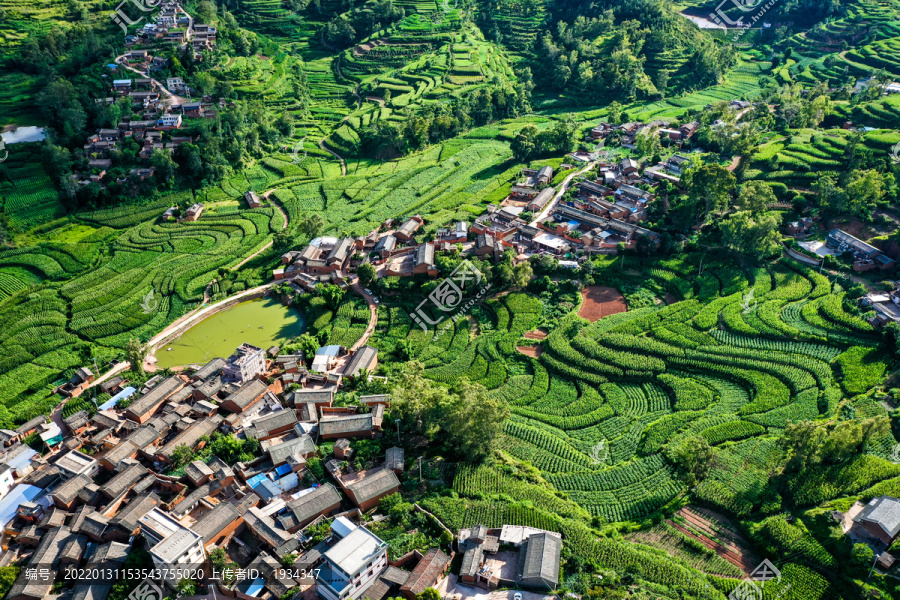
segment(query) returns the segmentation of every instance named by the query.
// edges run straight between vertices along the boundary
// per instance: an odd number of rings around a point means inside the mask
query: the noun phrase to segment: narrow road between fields
[[[344,158],[334,151],[326,146],[323,138],[319,143],[320,148],[325,151],[328,152],[338,158],[341,164],[342,172],[342,176],[346,176],[347,174],[346,164]]]
[[[369,323],[365,332],[361,338],[352,346],[351,351],[354,351],[366,344],[368,340],[374,332],[377,322],[377,306],[372,295],[366,293],[360,284],[358,279],[351,285],[352,289],[363,297],[366,301],[370,310],[370,316]]]

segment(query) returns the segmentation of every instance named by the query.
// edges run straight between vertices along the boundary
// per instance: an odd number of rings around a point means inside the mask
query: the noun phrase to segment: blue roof
[[[98,410],[107,410],[115,407],[120,400],[128,398],[136,392],[136,388],[128,386],[104,403],[98,406]]]
[[[274,482],[267,478],[253,489],[254,491],[266,500],[280,496],[282,492],[281,488]]]
[[[28,447],[19,454],[6,462],[12,470],[16,470],[20,469],[28,465],[33,457],[38,454],[33,448]]]
[[[238,589],[242,591],[243,594],[252,597],[257,597],[263,589],[265,579],[257,578],[250,582],[243,582],[238,585]]]
[[[43,492],[39,487],[26,484],[19,484],[12,489],[7,495],[0,500],[0,525],[4,526],[10,522],[15,516],[18,508],[21,503],[31,501]]]
[[[286,474],[291,472],[292,470],[291,466],[287,464],[283,464],[278,467],[276,467],[275,471],[279,476],[283,476]]]
[[[261,484],[264,480],[268,480],[264,474],[259,474],[247,480],[247,484],[252,488],[255,488]]]
[[[322,346],[317,350],[316,355],[323,355],[330,356],[334,357],[338,355],[340,351],[340,345],[329,345],[327,346]]]

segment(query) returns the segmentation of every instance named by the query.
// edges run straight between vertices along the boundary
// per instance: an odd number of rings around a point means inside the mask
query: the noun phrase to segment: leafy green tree
[[[511,144],[511,148],[515,159],[519,162],[529,162],[537,153],[537,139],[540,132],[535,125],[528,123],[517,133]]]
[[[324,298],[328,306],[334,310],[338,307],[346,292],[335,284],[317,285],[317,290],[319,295]]]
[[[188,578],[184,578],[179,581],[176,585],[176,589],[181,597],[196,595],[197,591],[196,583],[192,580]]]
[[[424,590],[416,596],[416,600],[441,600],[441,596],[439,591],[434,588],[430,587]]]
[[[857,543],[853,545],[851,552],[851,561],[857,566],[861,568],[868,568],[873,564],[875,556],[874,552],[868,544],[862,543]]]
[[[144,372],[143,365],[145,354],[144,345],[139,339],[131,338],[126,344],[126,355],[133,371],[143,374]]]
[[[727,247],[737,252],[747,254],[757,259],[761,259],[773,255],[781,249],[781,237],[779,230],[781,215],[771,211],[754,215],[750,210],[731,213],[720,222],[723,241]]]
[[[686,474],[689,485],[693,486],[701,482],[707,475],[712,466],[714,452],[705,439],[698,436],[690,436],[680,441],[674,446],[666,446],[666,456]]]
[[[818,206],[823,209],[839,214],[848,210],[847,194],[838,186],[833,177],[829,175],[821,175],[813,185],[813,189]]]
[[[653,127],[647,127],[640,131],[637,136],[636,143],[636,148],[637,152],[641,157],[645,157],[651,159],[658,156],[662,153],[662,148],[660,140],[660,136],[657,128]]]
[[[317,213],[309,213],[302,218],[298,226],[298,230],[303,234],[309,238],[314,238],[319,236],[324,229],[325,223],[321,215]]]
[[[359,282],[364,286],[368,286],[376,278],[376,268],[370,263],[364,263],[358,268],[357,273],[359,278]]]
[[[885,194],[885,177],[875,169],[868,170],[856,171],[852,173],[850,180],[846,187],[846,195],[849,200],[849,210],[853,214],[869,220],[878,202],[882,200]]]
[[[693,209],[697,217],[697,222],[703,222],[711,212],[719,210],[727,206],[736,185],[736,180],[732,173],[720,165],[708,164],[694,170],[689,170],[685,175],[683,182],[687,191],[688,203]]]
[[[171,459],[171,463],[173,467],[177,468],[185,465],[193,459],[193,449],[189,446],[185,444],[182,444],[177,446],[172,452]]]
[[[764,182],[756,180],[752,180],[741,186],[737,202],[737,205],[740,210],[749,210],[753,215],[766,211],[770,205],[776,203],[777,199],[771,187]]]

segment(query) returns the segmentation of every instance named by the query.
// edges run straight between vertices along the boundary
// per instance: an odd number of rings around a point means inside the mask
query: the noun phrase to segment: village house
[[[415,215],[407,220],[393,234],[398,240],[406,242],[410,241],[413,237],[416,231],[422,226],[424,221],[420,215]]]
[[[189,207],[185,212],[182,218],[183,221],[197,221],[200,217],[204,209],[204,204],[198,202]]]
[[[836,250],[841,253],[848,252],[854,256],[853,270],[860,272],[876,269],[885,270],[892,270],[896,265],[895,261],[886,255],[879,249],[839,229],[834,229],[829,232],[825,242],[827,246]]]
[[[340,518],[332,522],[332,531],[337,540],[322,553],[324,560],[317,580],[319,583],[317,591],[326,600],[358,600],[369,585],[388,567],[387,544],[363,526],[357,526],[348,520]]]
[[[244,196],[246,202],[249,208],[253,209],[261,207],[261,201],[259,196],[252,190],[245,193]]]

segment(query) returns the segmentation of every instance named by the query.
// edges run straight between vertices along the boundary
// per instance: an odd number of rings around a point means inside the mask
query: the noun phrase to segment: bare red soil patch
[[[599,286],[589,286],[582,290],[583,303],[578,315],[593,322],[607,316],[627,311],[627,306],[624,298],[615,288]]]
[[[669,523],[687,536],[699,541],[716,552],[719,556],[738,567],[748,574],[752,572],[758,565],[760,560],[743,536],[734,530],[729,519],[723,515],[708,509],[692,506],[681,508],[676,514],[679,522],[670,519]]]
[[[548,336],[548,332],[542,329],[539,329],[534,331],[526,332],[523,337],[527,339],[538,340],[543,340]]]
[[[543,351],[543,346],[516,346],[516,350],[524,355],[536,358],[540,357]]]

